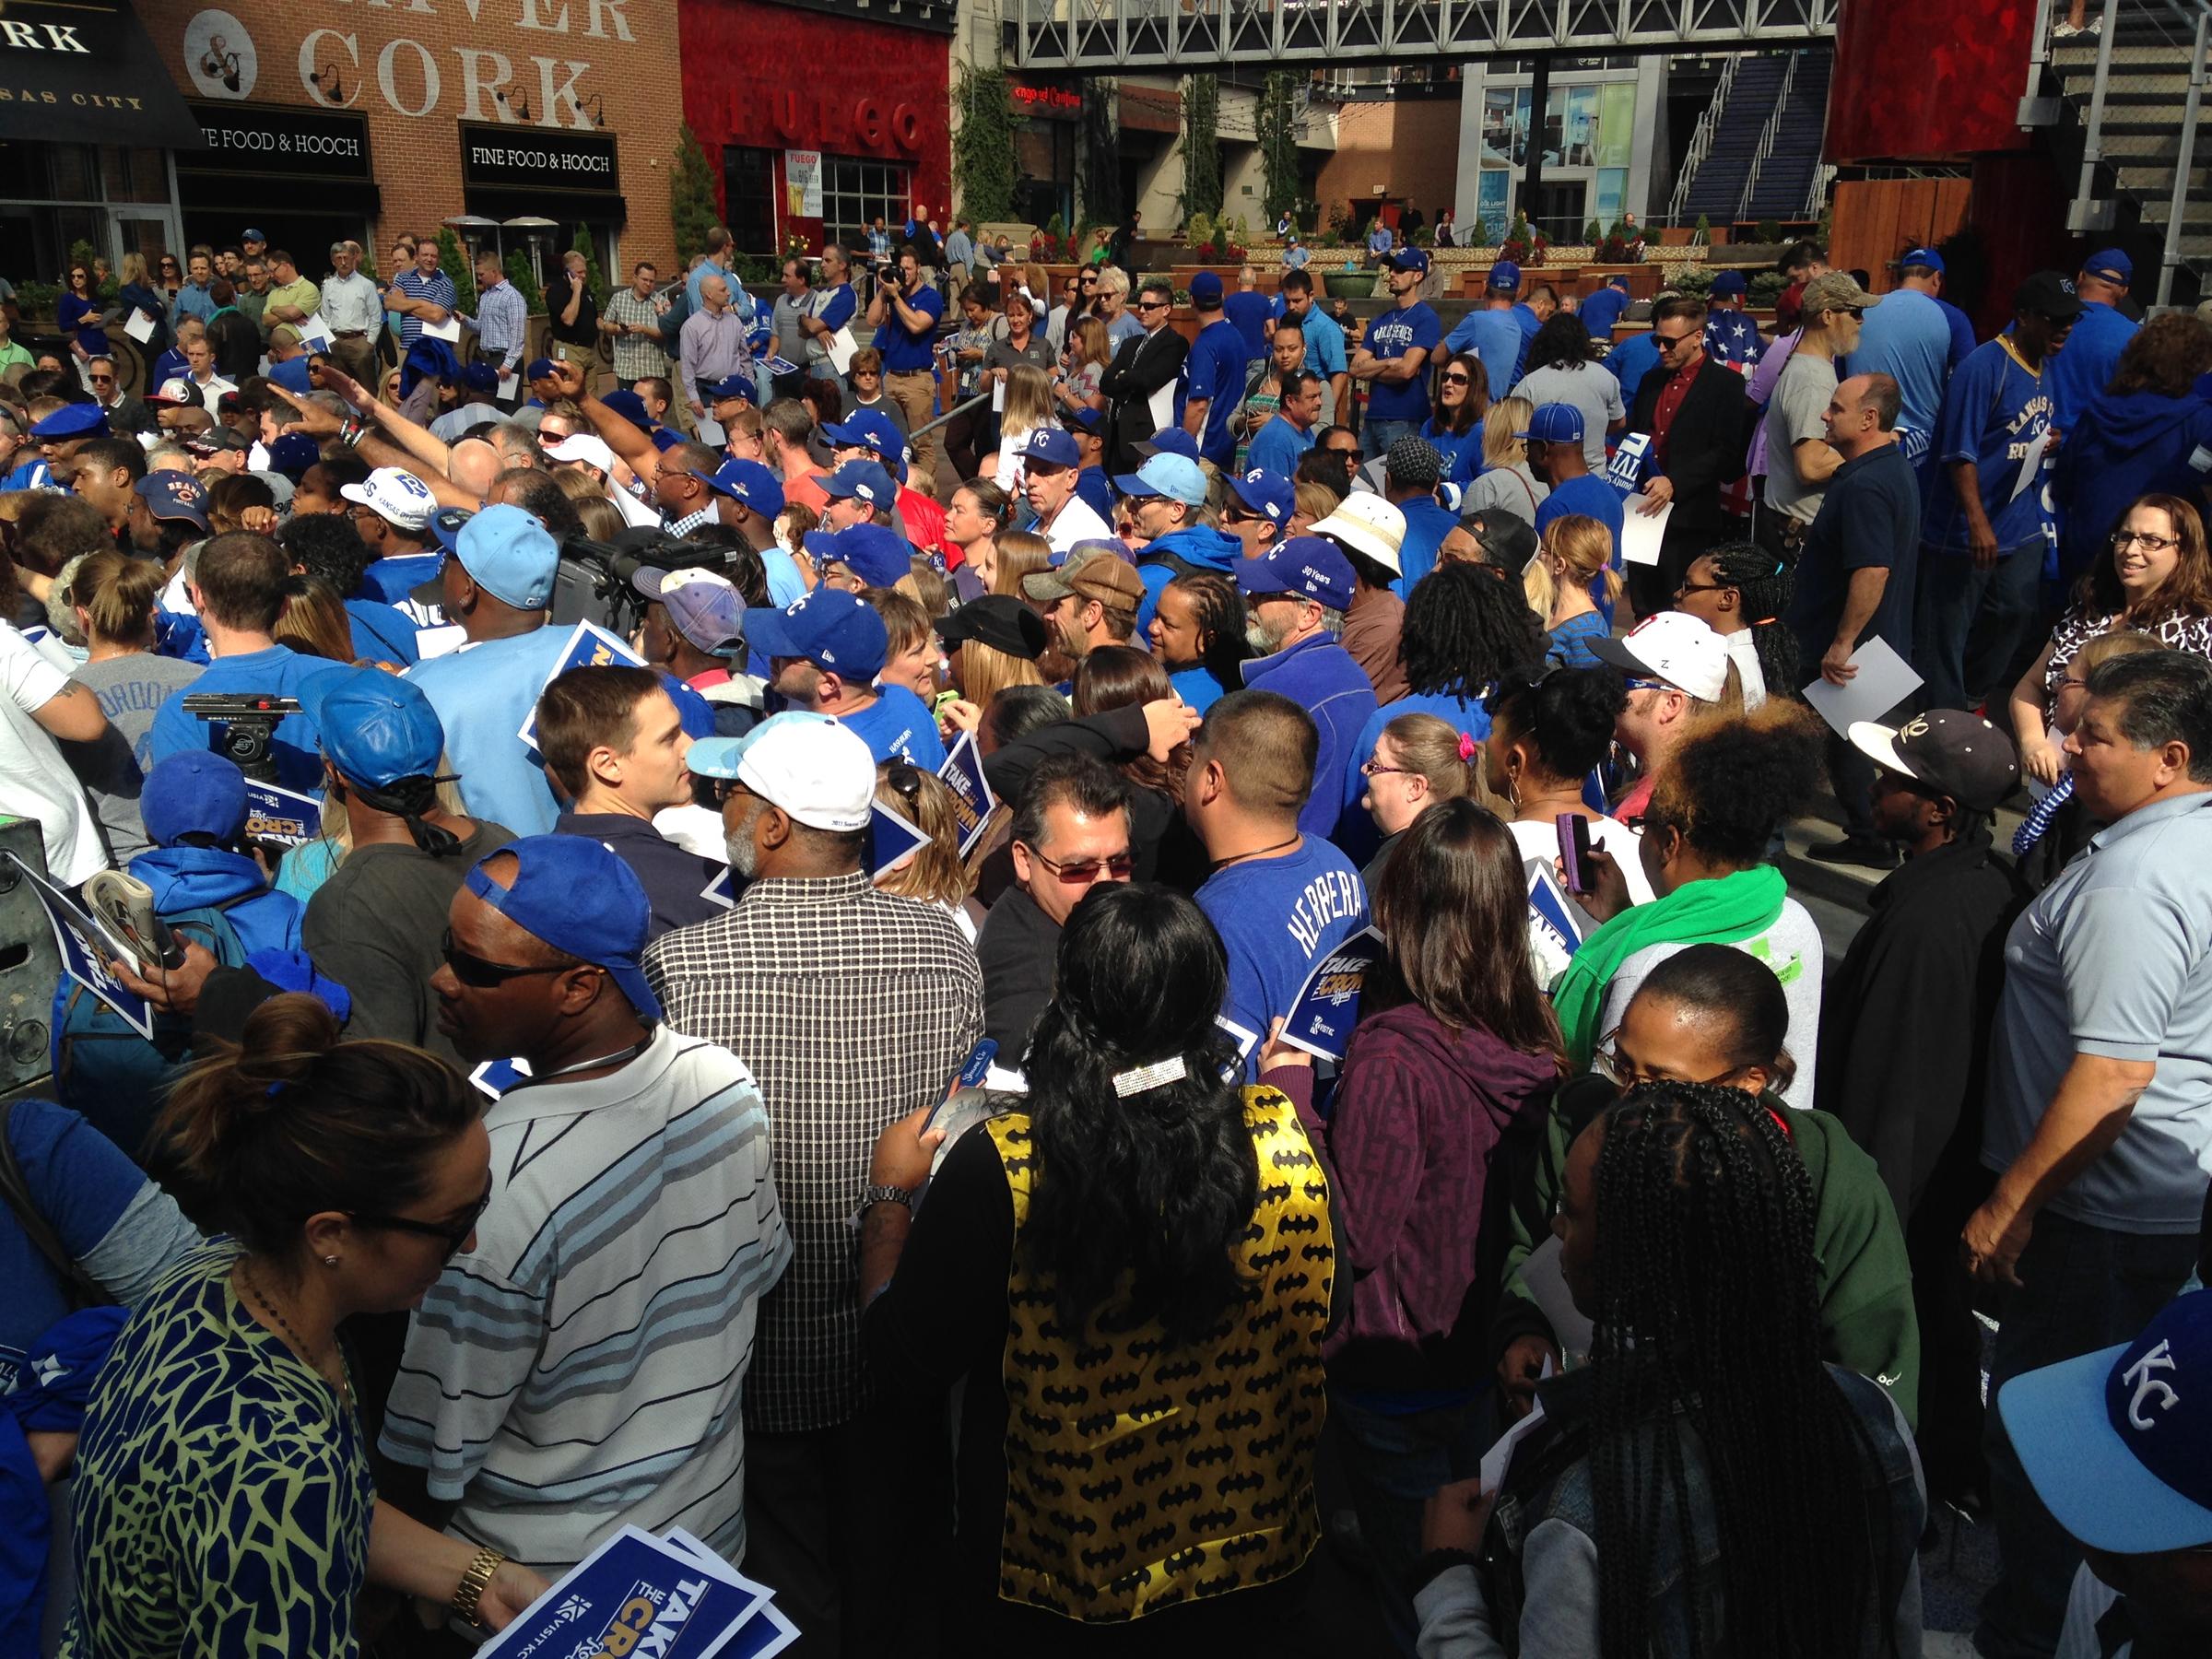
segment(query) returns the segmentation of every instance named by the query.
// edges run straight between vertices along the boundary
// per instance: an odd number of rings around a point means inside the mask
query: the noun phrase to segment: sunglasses
[[[1134,309],[1142,312],[1147,312],[1169,308],[1171,302],[1152,300],[1139,300]]]
[[[562,973],[577,967],[597,967],[593,964],[571,962],[549,966],[522,966],[494,962],[477,956],[459,947],[449,926],[441,936],[441,950],[444,961],[461,983],[477,989],[490,989],[518,978]]]
[[[1047,868],[1063,885],[1086,886],[1096,882],[1103,872],[1116,881],[1129,879],[1134,873],[1134,856],[1126,852],[1100,860],[1084,860],[1062,864],[1032,850],[1031,856]]]
[[[112,373],[107,375],[93,373],[88,377],[90,382],[94,384],[113,384],[115,378]]]
[[[1701,331],[1694,330],[1674,335],[1662,334],[1654,330],[1652,335],[1653,341],[1663,351],[1671,349],[1688,341],[1700,337]]]
[[[360,1226],[408,1233],[436,1240],[444,1245],[443,1259],[449,1261],[460,1252],[491,1201],[492,1186],[488,1179],[484,1194],[471,1207],[465,1219],[450,1223],[426,1222],[408,1218],[371,1213],[346,1212],[348,1219]]]
[[[1471,376],[1464,372],[1449,372],[1441,376],[1441,383],[1447,385],[1471,385]]]

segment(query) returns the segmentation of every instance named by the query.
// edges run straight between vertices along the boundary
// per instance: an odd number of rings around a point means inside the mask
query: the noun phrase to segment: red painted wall
[[[2035,7],[2019,0],[1946,0],[1933,6],[1924,0],[1849,0],[1841,8],[1829,106],[1825,159],[1834,164],[1908,158],[1931,159],[1979,152],[2030,149],[2031,136],[2015,124],[2018,100],[2024,94]]]
[[[802,149],[901,162],[912,168],[916,196],[942,212],[949,206],[949,38],[942,34],[747,0],[678,0],[684,117],[717,165],[725,144],[775,150],[780,233],[819,238],[821,220],[786,218],[781,214],[784,149]]]

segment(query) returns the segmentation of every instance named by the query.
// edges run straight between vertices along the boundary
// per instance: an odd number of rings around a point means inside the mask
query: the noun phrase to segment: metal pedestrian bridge
[[[1233,67],[1256,69],[1559,53],[1592,55],[1785,46],[1834,36],[1841,0],[999,0],[1011,66],[1026,71],[1089,74],[1152,68],[1186,73]]]

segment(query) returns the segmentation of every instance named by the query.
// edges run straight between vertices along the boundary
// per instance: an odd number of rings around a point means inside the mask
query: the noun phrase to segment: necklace
[[[1292,837],[1269,846],[1236,854],[1215,862],[1210,865],[1211,869],[1218,870],[1243,861],[1259,858],[1296,844],[1300,839],[1300,834],[1294,833]]]
[[[241,1278],[248,1292],[276,1322],[280,1331],[299,1352],[303,1360],[320,1376],[324,1374],[313,1359],[312,1348],[290,1325],[280,1310],[262,1287],[245,1260],[241,1258],[239,1266]],[[336,1386],[344,1405],[350,1411],[354,1403],[342,1355],[339,1355]]]

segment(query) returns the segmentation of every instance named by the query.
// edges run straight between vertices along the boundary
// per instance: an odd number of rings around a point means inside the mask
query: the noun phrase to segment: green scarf
[[[1572,1069],[1586,1070],[1601,1033],[1596,1029],[1607,989],[1624,960],[1639,950],[1656,944],[1735,943],[1772,925],[1786,896],[1786,882],[1778,869],[1765,864],[1718,878],[1688,882],[1666,896],[1624,912],[1583,941],[1553,990],[1553,1002]]]

